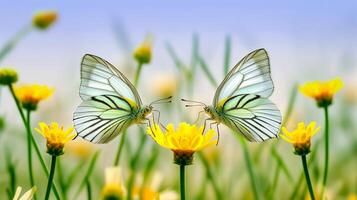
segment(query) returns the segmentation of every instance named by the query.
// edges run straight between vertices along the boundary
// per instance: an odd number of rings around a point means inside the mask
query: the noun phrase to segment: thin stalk
[[[50,195],[50,192],[53,181],[54,173],[55,173],[56,161],[57,156],[52,155],[51,162],[50,174],[49,174],[47,186],[45,198],[45,200],[48,200]]]
[[[328,106],[325,106],[324,109],[325,127],[325,157],[324,166],[323,179],[323,183],[321,195],[321,197],[322,199],[324,195],[324,191],[327,183],[328,174],[329,156],[329,119],[328,110]]]
[[[57,173],[56,171],[57,175],[59,184],[63,199],[66,200],[67,198],[66,184],[64,178],[62,163],[62,159],[60,158],[58,158],[57,163]]]
[[[27,143],[28,163],[29,175],[31,187],[33,187],[35,186],[33,174],[32,156],[31,136],[31,131],[26,131],[27,133]],[[32,129],[30,127],[30,116],[31,112],[30,110],[26,110],[27,121],[26,124],[26,130]]]
[[[315,200],[315,196],[313,190],[309,173],[306,159],[306,155],[302,155],[301,157],[302,159],[302,163],[303,167],[306,180],[309,192],[311,199],[311,200]]]
[[[5,157],[6,167],[9,177],[9,188],[7,188],[7,192],[8,192],[10,198],[12,198],[13,197],[15,193],[16,179],[16,172],[15,167],[16,169],[16,163],[12,161],[11,157],[11,153],[6,149],[5,153]]]
[[[91,187],[90,180],[86,180],[87,195],[87,199],[90,200],[92,200],[92,192],[90,191],[92,191]]]
[[[85,160],[81,160],[81,162],[76,165],[74,169],[73,169],[69,175],[67,180],[65,184],[65,189],[67,190],[73,183],[75,179],[81,170],[85,163]]]
[[[229,69],[231,53],[231,38],[228,34],[225,39],[225,44],[224,61],[224,66],[223,64],[224,68],[223,68],[224,70],[224,75],[226,75],[228,73]]]
[[[49,173],[45,163],[38,146],[32,134],[31,128],[26,127],[27,121],[24,114],[19,101],[16,96],[12,85],[8,85],[9,87],[10,92],[15,102],[16,106],[18,110],[23,123],[26,129],[28,135],[30,135],[33,146],[34,144],[36,154],[44,171],[48,178],[49,174]],[[58,191],[55,184],[53,184],[53,189],[57,200],[59,200],[60,199]]]
[[[180,192],[181,200],[185,200],[185,165],[180,165]]]
[[[93,156],[91,160],[87,171],[86,172],[85,176],[80,185],[75,194],[75,198],[73,199],[77,199],[79,195],[82,190],[86,185],[86,181],[90,179],[89,178],[91,175],[95,167],[95,165],[97,161],[100,151],[97,151]]]
[[[281,156],[276,149],[276,148],[277,147],[273,146],[271,151],[274,158],[275,158],[278,165],[279,166],[278,171],[283,170],[284,173],[288,180],[292,185],[293,181],[293,178],[289,170],[289,169]]]
[[[206,75],[212,85],[215,87],[217,86],[217,83],[213,75],[209,69],[208,65],[205,62],[201,56],[198,56],[198,61],[203,71]]]
[[[222,195],[213,175],[212,170],[207,160],[203,154],[202,153],[198,153],[198,155],[200,158],[200,159],[205,167],[206,171],[206,175],[209,180],[211,183],[215,193],[216,197],[216,199],[223,199]]]
[[[270,192],[268,192],[268,196],[269,198],[267,199],[274,199],[275,193],[278,183],[280,174],[280,170],[278,169],[280,169],[279,164],[277,164],[274,174],[273,183],[271,189],[270,187]]]
[[[122,150],[125,143],[126,137],[126,132],[125,130],[119,143],[119,144],[116,155],[114,161],[114,166],[118,166],[122,152],[124,150]],[[134,86],[137,87],[142,69],[143,63],[141,62],[139,62],[138,65],[135,75],[134,80]]]
[[[296,199],[296,195],[297,196],[301,186],[303,182],[304,173],[302,171],[299,177],[297,182],[293,188],[294,188],[293,191],[289,197],[289,199]],[[311,155],[310,157],[308,166],[309,166],[314,162],[317,155],[317,150],[320,144],[319,142],[320,141],[316,142],[315,146],[311,153]]]
[[[120,158],[123,148],[125,140],[125,138],[127,134],[126,133],[126,129],[122,134],[121,139],[119,143],[115,158],[113,165],[116,166],[120,165],[119,164]]]
[[[137,86],[138,84],[139,79],[142,69],[143,63],[141,62],[139,62],[138,65],[135,75],[134,80],[134,86]]]
[[[32,31],[32,26],[30,25],[28,25],[23,28],[17,33],[1,48],[0,53],[0,63],[5,57],[17,44],[22,39],[29,33]]]
[[[138,162],[143,152],[144,147],[146,142],[147,141],[146,136],[143,132],[144,132],[141,128],[141,136],[139,144],[139,146],[132,159],[130,163],[131,171],[131,175],[130,175],[128,183],[128,187],[127,200],[131,200],[132,198],[132,191],[134,184],[136,176],[137,166],[138,168]]]
[[[253,188],[254,199],[258,200],[260,199],[259,194],[257,189],[256,180],[254,172],[252,165],[251,159],[249,154],[249,150],[246,142],[241,136],[237,136],[242,145],[243,149],[244,157],[247,169],[248,169],[249,176],[251,184],[252,190]]]

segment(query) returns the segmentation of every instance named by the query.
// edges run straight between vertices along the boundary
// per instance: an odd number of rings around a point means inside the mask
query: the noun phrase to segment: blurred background
[[[167,90],[178,97],[189,98],[210,103],[215,91],[199,65],[194,74],[195,79],[190,92],[180,87],[186,84],[183,72],[179,70],[173,58],[175,53],[183,66],[190,66],[194,60],[192,56],[193,48],[213,73],[218,84],[223,78],[223,69],[227,44],[230,48],[229,66],[232,66],[248,53],[259,48],[265,48],[269,53],[275,90],[271,98],[284,113],[289,103],[289,97],[294,85],[313,80],[328,80],[339,76],[345,83],[344,89],[336,96],[334,104],[331,108],[331,137],[332,145],[330,187],[331,199],[344,199],[350,194],[357,193],[357,175],[354,169],[357,165],[356,152],[356,133],[357,69],[356,65],[357,47],[357,1],[268,1],[165,1],[40,1],[0,1],[0,48],[23,27],[30,23],[34,12],[45,10],[54,10],[58,12],[58,21],[47,31],[31,31],[0,63],[0,67],[6,66],[14,68],[19,72],[20,83],[34,83],[45,84],[55,88],[55,95],[40,104],[40,108],[33,116],[33,127],[40,121],[56,121],[71,127],[73,112],[81,100],[78,95],[80,79],[80,62],[83,55],[88,53],[97,55],[112,63],[132,80],[136,65],[132,57],[132,52],[150,33],[153,37],[152,63],[143,67],[138,90],[144,102],[148,103],[156,99]],[[213,170],[222,191],[228,191],[226,199],[251,199],[250,187],[242,157],[242,151],[234,137],[222,127],[221,142],[215,149],[207,151],[219,154],[219,165]],[[22,137],[23,128],[14,104],[8,92],[4,87],[1,91],[0,113],[6,121],[6,126],[0,137],[1,151],[8,149],[18,166],[26,162],[25,153],[25,140],[14,148],[11,144],[19,143],[12,138]],[[271,141],[263,145],[253,144],[249,146],[256,165],[261,194],[265,194],[269,190],[275,166],[270,150],[272,146],[284,142]],[[296,122],[314,120],[323,127],[323,112],[315,107],[315,103],[298,93],[288,125],[295,126]],[[299,160],[292,154],[292,147],[284,143],[278,149],[290,170],[294,180],[290,182],[283,174],[274,195],[279,199],[288,199],[291,188],[283,184],[293,185],[298,179],[300,172]],[[93,180],[98,180],[98,186],[94,191],[97,199],[103,180],[104,168],[112,164],[118,141],[117,139],[107,145],[98,145],[89,148],[102,150]],[[177,101],[173,105],[160,107],[162,111],[162,121],[175,123],[185,120],[193,123],[198,109],[184,109],[183,104]],[[172,165],[171,154],[164,150],[160,155],[156,169],[164,177],[172,173],[173,179],[163,180],[166,188],[177,189],[176,166]],[[199,180],[192,180],[188,185],[189,195],[197,200],[200,187],[194,187]],[[5,165],[1,164],[0,185],[7,185]],[[319,169],[322,165],[322,159],[318,160],[313,178],[319,179]],[[191,174],[202,171],[201,163],[197,160],[197,165],[192,166]],[[207,185],[207,199],[211,199],[212,188]],[[130,141],[135,147],[137,134],[133,133]],[[145,155],[149,156],[153,142],[150,142]],[[5,191],[0,190],[0,200],[6,197]],[[27,182],[18,178],[18,184],[26,186]],[[4,153],[0,154],[0,162],[4,163]],[[18,174],[26,174],[26,170],[19,169]],[[323,135],[321,132],[316,138],[321,140]],[[161,87],[169,84],[169,89]],[[233,176],[236,180],[228,180]]]

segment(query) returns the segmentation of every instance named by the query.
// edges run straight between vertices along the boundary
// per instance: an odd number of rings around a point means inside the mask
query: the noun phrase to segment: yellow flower
[[[149,200],[160,200],[160,196],[159,192],[157,192],[148,187],[144,187],[142,188],[138,187],[134,187],[133,194],[134,199]],[[141,199],[140,197],[141,195]]]
[[[317,123],[313,121],[307,126],[302,122],[299,123],[296,129],[291,132],[289,132],[284,126],[282,129],[283,134],[280,134],[281,138],[290,143],[294,146],[295,150],[295,154],[300,155],[305,155],[309,153],[310,151],[311,141],[311,137],[315,135],[320,129],[320,127],[315,128],[316,124]]]
[[[176,76],[172,74],[160,74],[160,75],[154,78],[153,81],[153,90],[156,96],[163,98],[171,96],[173,96],[176,91],[177,91],[178,85],[178,80]]]
[[[30,110],[36,110],[39,102],[46,99],[52,95],[54,91],[54,89],[44,85],[33,84],[31,85],[24,85],[17,87],[15,87],[15,94],[21,103],[24,108]]]
[[[70,141],[67,145],[66,147],[66,151],[67,151],[69,155],[73,155],[81,159],[85,159],[89,157],[93,152],[95,148],[93,144],[93,143],[87,141],[79,138],[78,139]]]
[[[31,189],[26,192],[20,197],[21,191],[22,191],[22,187],[17,187],[15,194],[13,198],[13,200],[32,200],[35,192],[36,192],[37,188],[36,190],[36,187],[31,188]]]
[[[299,87],[300,92],[306,96],[312,98],[316,100],[319,107],[323,107],[328,106],[332,104],[333,96],[343,87],[343,83],[341,79],[340,78],[336,78],[336,79],[325,82],[318,81],[310,82],[304,84]]]
[[[0,71],[0,85],[10,85],[14,83],[18,80],[18,75],[16,71],[16,70],[9,68],[1,68]]]
[[[61,127],[55,122],[53,122],[49,125],[43,122],[40,122],[39,125],[40,129],[36,128],[34,129],[43,136],[47,141],[47,152],[51,155],[58,156],[63,154],[64,152],[64,145],[76,137],[76,133],[73,133],[74,127],[68,128],[65,132],[62,125]]]
[[[120,200],[124,199],[124,189],[122,183],[121,171],[119,167],[109,167],[111,168],[106,168],[105,173],[105,185],[101,193],[101,199],[104,200]]]
[[[197,129],[196,125],[190,125],[186,123],[180,123],[176,131],[173,124],[168,124],[166,128],[164,133],[159,126],[160,125],[155,124],[154,126],[147,128],[147,132],[160,146],[164,147],[173,151],[174,155],[174,160],[175,164],[183,165],[187,165],[192,164],[193,156],[194,153],[208,146],[216,144],[217,140],[212,138],[217,134],[214,130],[210,130],[205,134],[203,134],[203,126]]]
[[[33,26],[41,30],[44,30],[51,26],[57,20],[58,16],[57,12],[55,11],[41,11],[43,12],[39,12],[34,15],[32,20]]]
[[[146,64],[150,63],[152,55],[152,47],[151,43],[152,37],[149,35],[142,44],[141,44],[134,50],[133,55],[135,59],[137,62],[142,64]]]
[[[164,182],[164,177],[162,173],[158,172],[153,172],[153,174],[149,177],[151,178],[144,181],[144,175],[139,173],[135,182],[137,184],[133,189],[132,195],[133,199],[150,200],[156,200],[160,199],[169,200],[179,200],[179,196],[175,190],[172,190],[168,188],[166,188],[167,186]]]
[[[349,194],[347,198],[347,200],[357,200],[357,195],[355,194]]]

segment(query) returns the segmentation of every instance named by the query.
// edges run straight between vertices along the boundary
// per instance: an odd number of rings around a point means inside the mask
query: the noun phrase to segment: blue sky
[[[165,46],[167,42],[171,43],[175,48],[180,56],[189,62],[192,36],[195,32],[200,38],[200,52],[212,69],[220,73],[222,65],[224,39],[226,35],[232,36],[232,64],[254,49],[263,47],[267,49],[271,57],[274,82],[277,88],[275,95],[279,96],[286,93],[295,80],[301,81],[319,78],[324,79],[340,76],[348,78],[356,73],[354,60],[357,52],[357,1],[351,1],[283,1],[205,1],[201,0],[191,1],[186,0],[176,1],[78,1],[30,1],[1,1],[0,6],[0,40],[0,45],[4,44],[8,39],[30,20],[33,13],[40,10],[53,9],[58,11],[60,16],[58,23],[48,31],[32,33],[22,41],[12,53],[1,64],[17,68],[23,76],[21,80],[25,82],[41,82],[56,86],[66,83],[71,90],[59,86],[59,94],[65,95],[77,92],[79,81],[79,63],[82,56],[86,53],[93,53],[107,59],[122,69],[122,62],[128,50],[128,44],[118,39],[115,30],[115,25],[124,29],[131,45],[139,44],[149,31],[155,36],[153,62],[142,75],[146,76],[152,72],[165,71],[176,72],[172,61],[168,55]],[[210,87],[208,98],[210,98],[212,91]]]

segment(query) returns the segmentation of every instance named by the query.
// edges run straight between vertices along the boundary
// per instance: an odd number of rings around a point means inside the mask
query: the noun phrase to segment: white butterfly
[[[204,106],[204,110],[209,117],[207,120],[211,120],[215,121],[210,125],[223,123],[234,131],[241,134],[247,139],[252,142],[261,142],[276,137],[280,130],[282,118],[279,110],[275,104],[271,102],[268,98],[272,93],[274,89],[273,83],[271,78],[269,58],[265,49],[259,49],[250,53],[241,60],[234,67],[226,76],[216,91],[212,106]]]
[[[152,105],[144,106],[136,89],[124,75],[106,60],[94,55],[86,54],[83,58],[81,64],[81,73],[80,96],[83,101],[76,109],[73,120],[75,129],[80,137],[95,143],[107,143],[130,126],[133,124],[140,124],[146,121],[150,124],[150,120],[146,117],[154,111]]]

